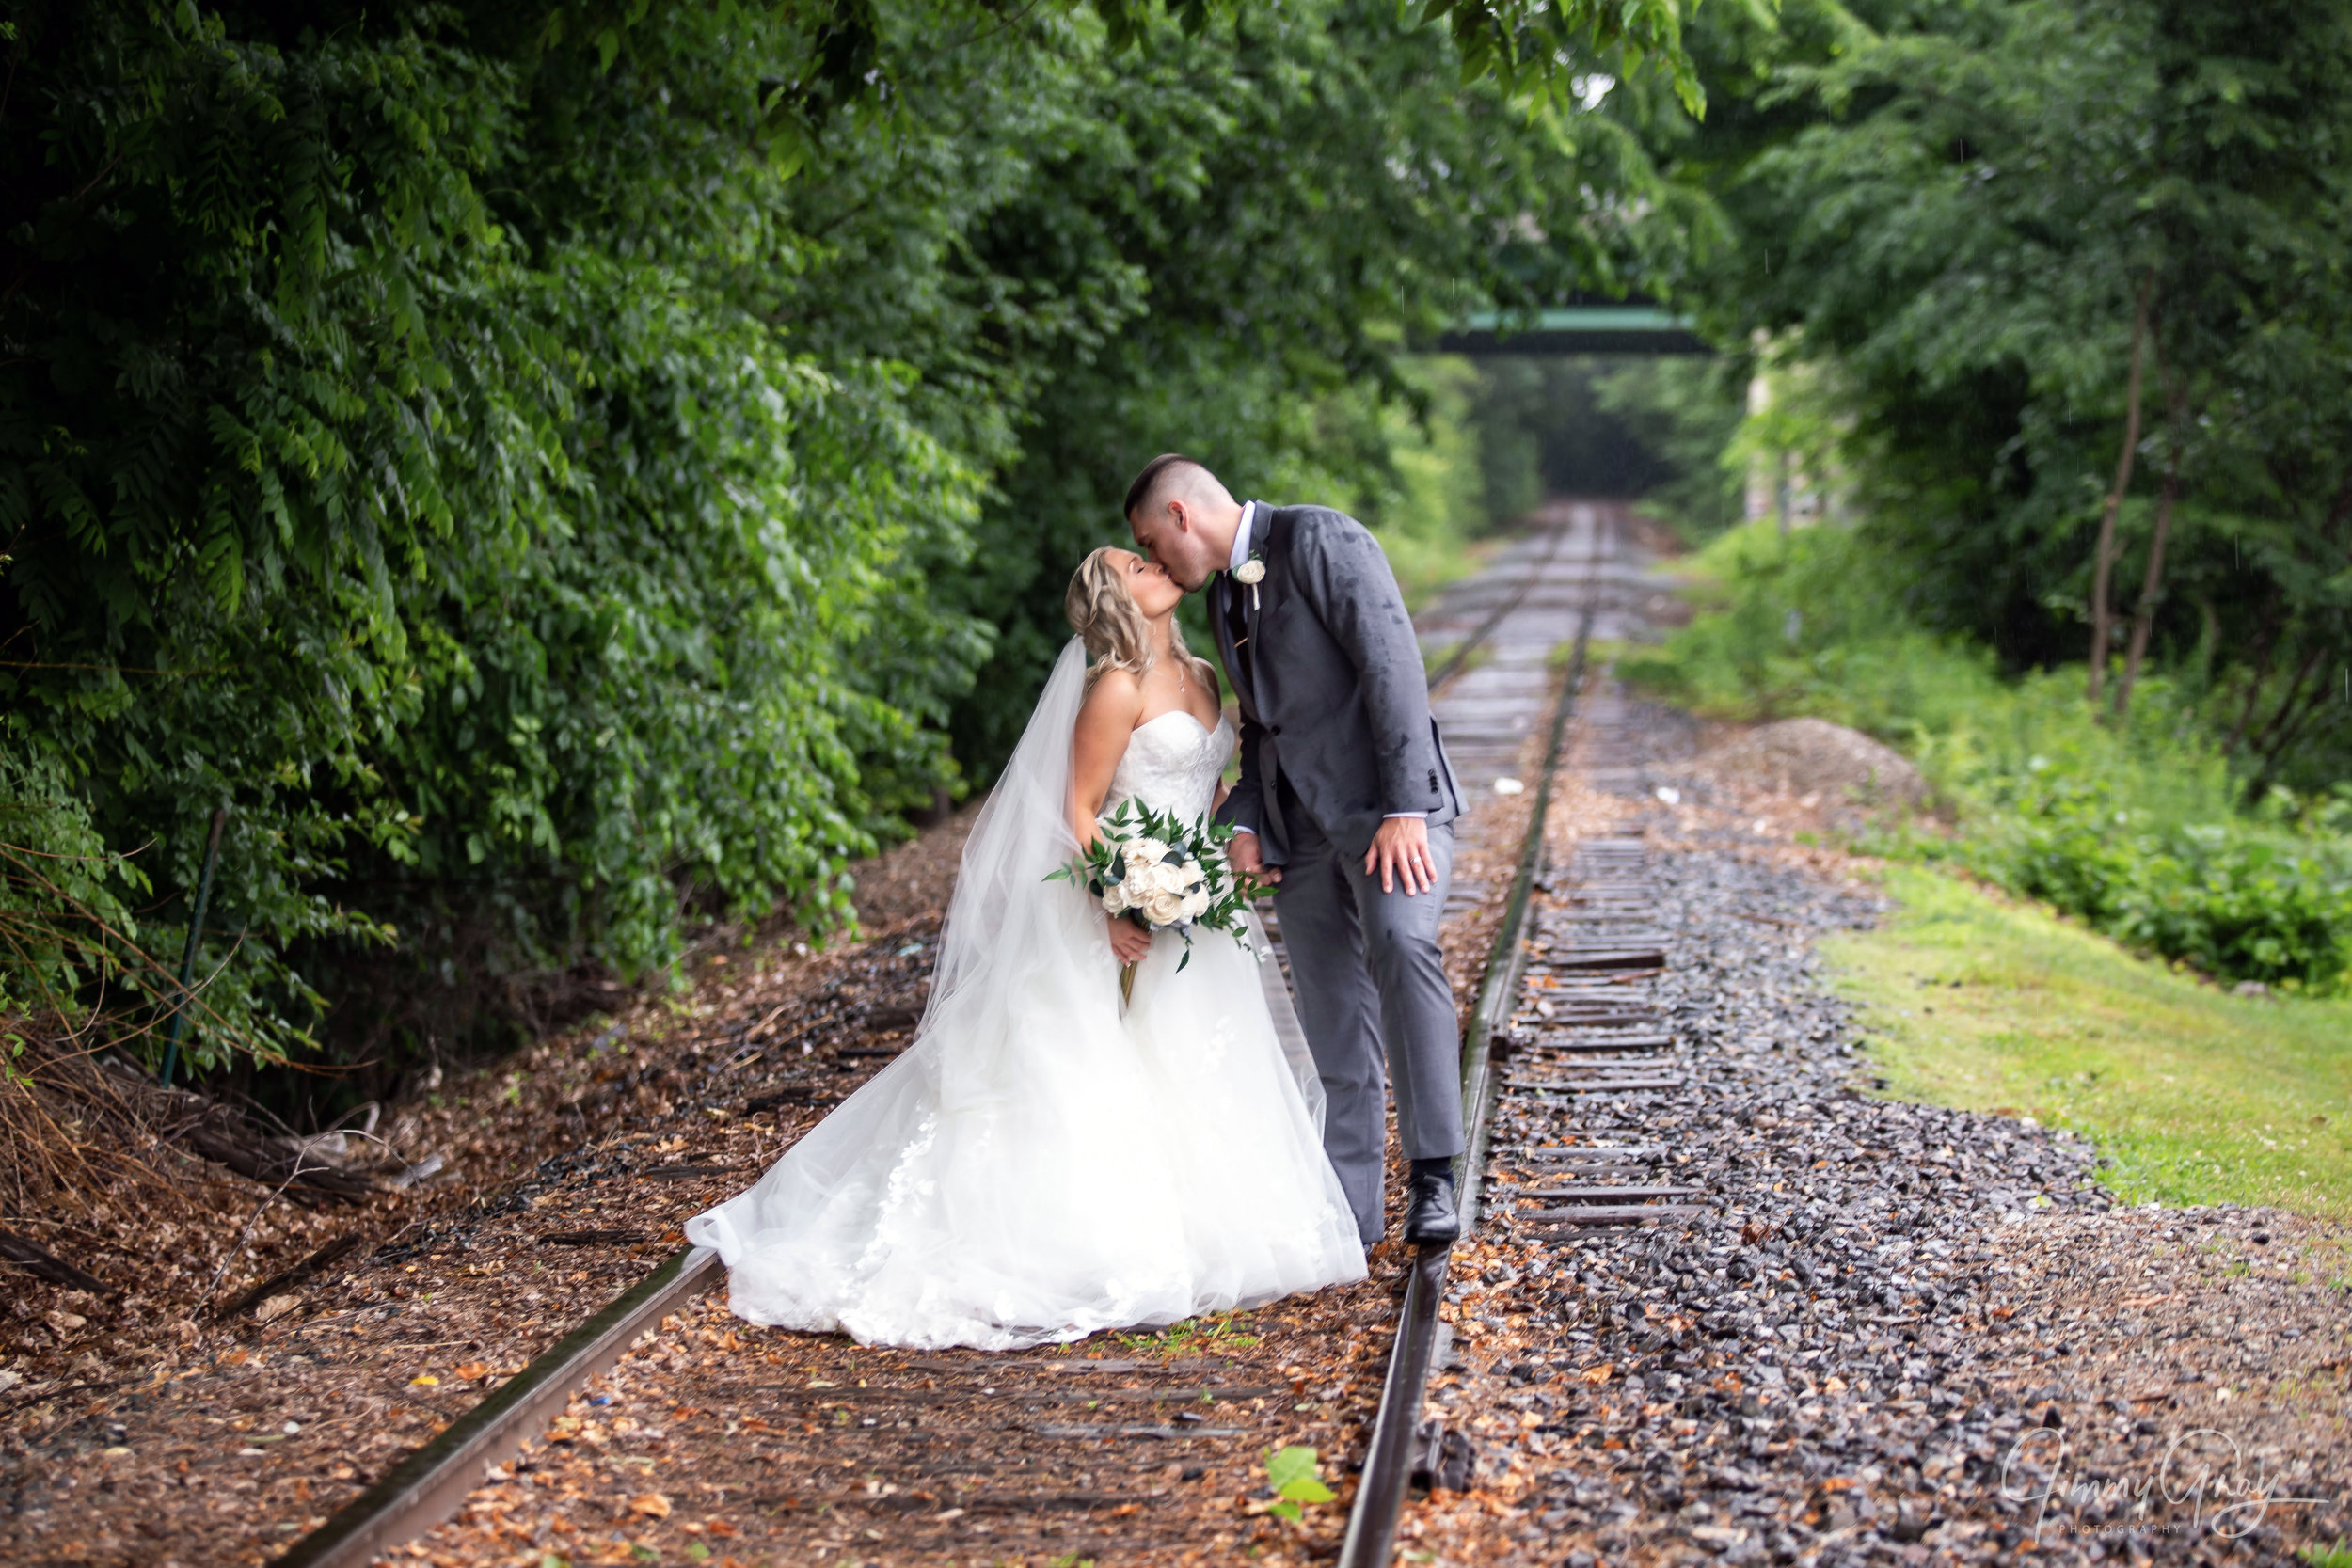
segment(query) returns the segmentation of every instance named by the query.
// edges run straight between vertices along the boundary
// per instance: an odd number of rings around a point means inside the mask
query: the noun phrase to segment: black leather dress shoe
[[[1424,1246],[1447,1246],[1459,1239],[1460,1228],[1452,1181],[1439,1175],[1414,1176],[1408,1189],[1408,1207],[1404,1228],[1404,1239],[1410,1244]]]

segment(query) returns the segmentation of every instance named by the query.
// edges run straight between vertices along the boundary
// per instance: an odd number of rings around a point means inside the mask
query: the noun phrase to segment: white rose
[[[1189,889],[1205,885],[1207,879],[1205,869],[1198,860],[1186,860],[1181,867],[1185,887]]]
[[[1206,913],[1210,906],[1211,900],[1206,891],[1197,891],[1182,899],[1182,916],[1187,920],[1197,920]]]
[[[1116,915],[1125,912],[1130,906],[1123,883],[1112,883],[1107,886],[1102,896],[1103,907],[1106,913]]]
[[[1171,891],[1158,890],[1150,895],[1141,906],[1144,915],[1152,925],[1160,927],[1172,926],[1184,917],[1184,901],[1181,895]]]
[[[1164,862],[1151,869],[1150,879],[1155,889],[1181,895],[1187,890],[1187,880],[1181,865]]]
[[[1252,557],[1234,569],[1232,574],[1236,581],[1244,585],[1255,585],[1263,579],[1266,570],[1264,561]]]
[[[1149,837],[1139,837],[1126,842],[1127,865],[1133,867],[1138,864],[1156,864],[1165,858],[1168,847],[1163,841]]]

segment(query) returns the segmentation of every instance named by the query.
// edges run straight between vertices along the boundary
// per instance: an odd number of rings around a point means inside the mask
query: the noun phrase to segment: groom
[[[1367,1245],[1382,1236],[1385,1122],[1383,1055],[1395,1090],[1400,1135],[1412,1173],[1405,1240],[1415,1244],[1447,1245],[1459,1236],[1451,1164],[1464,1148],[1456,1009],[1436,941],[1450,874],[1459,791],[1429,709],[1423,661],[1403,600],[1379,546],[1360,524],[1331,508],[1239,503],[1200,463],[1168,453],[1150,462],[1128,488],[1124,511],[1137,544],[1189,592],[1217,578],[1208,600],[1223,664],[1242,710],[1240,780],[1221,813],[1237,829],[1230,853],[1234,869],[1272,881],[1305,1029],[1327,1099],[1325,1144]]]

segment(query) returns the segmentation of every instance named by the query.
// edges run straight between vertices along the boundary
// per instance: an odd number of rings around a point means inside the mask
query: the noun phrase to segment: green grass
[[[1423,656],[1425,673],[1433,681],[1462,647],[1463,639],[1457,639],[1427,649]],[[1491,661],[1494,652],[1490,642],[1483,641],[1469,649],[1456,673],[1466,673]]]
[[[2033,907],[2003,899],[1945,874],[1897,864],[1885,876],[1897,910],[1881,928],[1827,939],[1821,948],[1841,991],[1864,1005],[1868,1053],[1898,1096],[1943,1104],[2027,1116],[2089,1135],[2114,1163],[2108,1184],[2128,1201],[2261,1203],[2308,1214],[2352,1219],[2352,1001],[2241,998],[2168,968]]]
[[[1185,1319],[1154,1333],[1141,1334],[1114,1332],[1110,1338],[1125,1350],[1167,1358],[1255,1346],[1260,1337],[1247,1332],[1253,1325],[1247,1313],[1210,1313],[1197,1319]]]

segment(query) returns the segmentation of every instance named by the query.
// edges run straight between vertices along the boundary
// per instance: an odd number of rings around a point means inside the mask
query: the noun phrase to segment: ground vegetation
[[[2227,982],[2331,994],[2352,978],[2352,787],[2302,792],[2276,784],[2250,808],[2228,751],[2207,723],[2194,686],[2169,673],[2145,676],[2129,714],[2102,721],[2084,705],[2077,667],[2004,675],[1992,650],[1888,608],[1900,602],[1902,565],[1861,530],[1826,526],[1783,532],[1771,518],[1723,534],[1686,566],[1702,613],[1658,647],[1628,657],[1627,674],[1714,718],[1744,720],[1809,713],[1857,728],[1903,749],[1940,795],[1945,816],[1920,820],[1887,816],[1859,838],[1877,852],[1955,865],[2076,917],[2132,946]]]
[[[1932,869],[1895,865],[1884,882],[1895,908],[1881,927],[1834,936],[1822,948],[1843,992],[1865,1005],[1870,1055],[1899,1096],[2019,1117],[2092,1136],[2112,1164],[2103,1179],[2124,1201],[2265,1206],[2342,1219],[2352,1207],[2352,1085],[2340,1045],[2352,1030],[2352,1003],[2235,994],[2138,958],[2029,904],[2002,898]]]

